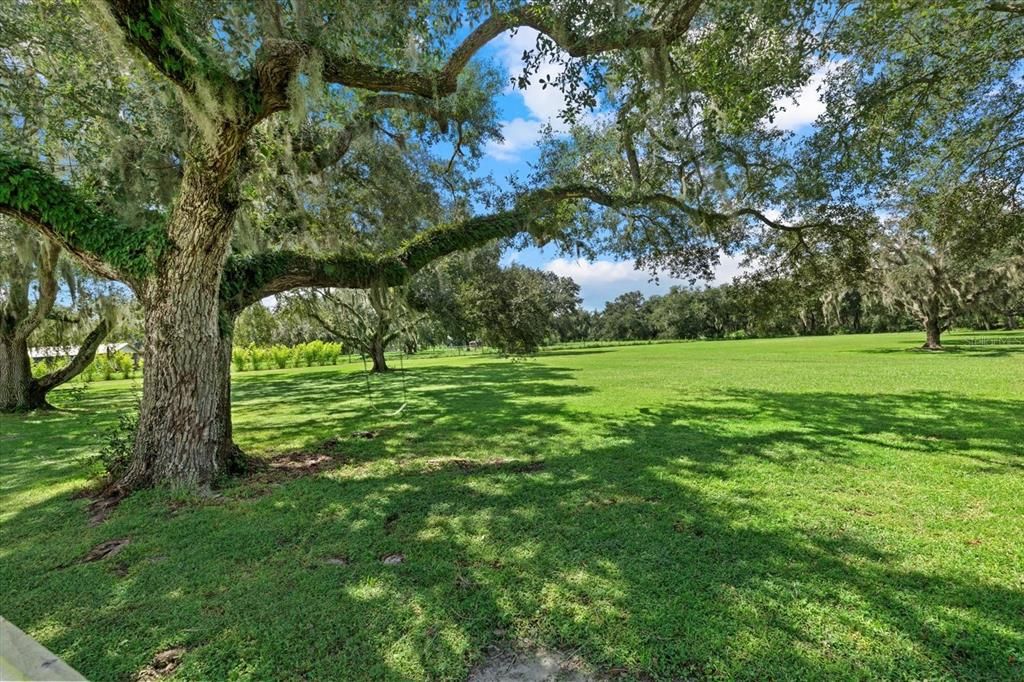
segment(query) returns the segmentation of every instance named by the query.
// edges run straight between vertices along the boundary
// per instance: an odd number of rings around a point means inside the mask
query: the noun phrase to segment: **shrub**
[[[89,364],[82,372],[79,376],[82,383],[90,383],[95,380],[98,370],[95,361]]]
[[[254,345],[250,345],[248,351],[253,365],[253,369],[263,369],[270,361],[270,349]]]
[[[101,470],[101,474],[109,480],[119,479],[126,471],[130,463],[139,419],[137,407],[119,415],[117,425],[112,428],[104,434],[102,443],[96,457],[96,462]]]
[[[319,340],[314,340],[302,345],[302,356],[305,362],[306,366],[312,366],[315,364],[322,364],[322,358],[324,342]]]
[[[134,362],[131,356],[125,352],[118,351],[113,354],[112,359],[112,364],[121,375],[123,379],[130,379],[134,374]]]
[[[34,378],[40,378],[49,372],[49,363],[45,360],[39,360],[31,364],[31,373]]]
[[[249,352],[246,348],[238,347],[232,348],[232,361],[237,371],[245,371],[247,368],[247,364],[249,357]]]
[[[97,372],[102,378],[104,380],[111,380],[114,370],[114,368],[109,359],[105,354],[100,354],[96,356],[93,364],[95,365]]]
[[[279,344],[272,346],[269,350],[270,357],[278,369],[282,369],[286,368],[292,355],[291,349],[285,346]]]
[[[341,355],[342,347],[340,343],[324,343],[323,346],[321,356],[322,361],[321,364],[329,365],[333,365],[337,364],[339,356]]]

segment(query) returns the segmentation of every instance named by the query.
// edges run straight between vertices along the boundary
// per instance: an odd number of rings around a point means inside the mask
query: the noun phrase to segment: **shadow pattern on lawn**
[[[234,393],[241,422],[276,405],[316,406],[316,416],[297,423],[242,427],[257,443],[288,436],[318,441],[372,426],[382,433],[373,440],[351,439],[351,472],[289,481],[264,494],[237,482],[218,501],[177,500],[157,491],[131,497],[99,530],[67,515],[78,504],[58,495],[17,513],[3,531],[0,580],[13,591],[3,607],[21,628],[44,633],[44,643],[92,678],[128,678],[161,650],[180,645],[189,649],[179,673],[185,678],[322,679],[461,679],[486,645],[510,638],[576,651],[600,669],[634,678],[1009,678],[1024,674],[1024,593],[955,568],[924,567],[891,532],[870,522],[891,501],[868,489],[904,467],[961,466],[968,474],[1020,477],[1023,401],[961,400],[941,393],[909,395],[799,394],[752,391],[686,397],[612,418],[574,412],[564,399],[581,391],[570,369],[528,364],[497,363],[410,370],[405,377],[416,408],[403,420],[376,419],[358,411],[360,386],[329,371],[303,374],[300,389],[283,377],[241,382]],[[442,456],[475,458],[485,462],[509,456],[543,460],[541,469],[415,467],[418,460]],[[103,539],[133,538],[116,559],[57,570]],[[398,399],[401,378],[392,374],[379,383],[382,400]],[[34,451],[24,450],[13,465],[29,467]],[[383,565],[382,556],[403,554],[400,565]]]

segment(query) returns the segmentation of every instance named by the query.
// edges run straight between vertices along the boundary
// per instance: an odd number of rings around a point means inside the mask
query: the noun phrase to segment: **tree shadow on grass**
[[[978,337],[967,336],[962,334],[950,334],[943,337],[941,350],[933,350],[923,347],[923,336],[920,344],[879,347],[854,350],[849,352],[875,354],[916,353],[942,355],[944,354],[975,357],[1010,357],[1024,353],[1024,335],[1015,333],[1001,333]]]
[[[46,535],[47,548],[14,530],[0,562],[12,619],[92,677],[128,677],[164,647],[189,647],[181,672],[185,678],[459,679],[487,644],[511,638],[574,650],[603,670],[637,678],[1010,678],[1023,672],[1014,659],[1024,647],[1024,597],[1005,567],[993,566],[986,544],[947,546],[918,535],[931,506],[920,491],[931,491],[940,507],[958,504],[952,492],[966,474],[985,472],[987,488],[1003,490],[1019,477],[1022,401],[964,400],[947,394],[889,395],[805,394],[753,391],[694,396],[604,419],[570,410],[564,399],[578,390],[565,368],[498,366],[422,368],[408,375],[420,405],[401,426],[374,439],[344,441],[362,453],[350,467],[289,481],[264,494],[240,484],[220,500],[172,505],[156,491],[131,498],[99,530],[68,522]],[[134,540],[115,560],[56,569],[101,540],[125,535]],[[544,461],[542,468],[428,467],[435,459],[458,455],[485,463],[510,454]],[[307,411],[359,398],[326,376],[312,384]],[[271,385],[263,396],[255,384],[239,394],[241,412],[264,410],[283,388]],[[48,508],[69,505],[55,497],[17,513],[8,528],[17,528]],[[348,433],[365,424],[364,416],[331,416],[327,431]],[[999,542],[986,525],[967,522],[965,539]],[[381,557],[401,553],[404,562],[388,567]],[[973,551],[982,569],[961,560]]]
[[[352,376],[329,371],[301,374],[301,387],[297,390],[295,378],[282,377],[239,385],[234,389],[233,402],[237,438],[244,449],[260,443],[272,444],[291,439],[308,448],[329,437],[347,437],[352,431],[378,429],[401,436],[401,440],[392,440],[383,455],[409,450],[424,439],[442,439],[452,452],[479,447],[483,442],[507,440],[508,433],[539,440],[554,433],[559,427],[548,418],[558,414],[562,399],[590,390],[573,384],[574,370],[535,364],[500,361],[468,365],[423,367],[371,377],[368,391],[364,374]],[[292,407],[309,416],[279,418],[282,408]],[[405,403],[405,407],[398,415],[394,413]]]

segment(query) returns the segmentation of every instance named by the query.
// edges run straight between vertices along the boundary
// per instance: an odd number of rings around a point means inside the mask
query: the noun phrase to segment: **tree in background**
[[[63,289],[79,315],[88,317],[89,294],[84,281],[80,282],[71,264],[62,257],[60,247],[51,241],[28,232],[8,219],[0,218],[0,412],[7,412],[48,408],[47,395],[51,390],[79,375],[93,360],[98,347],[111,329],[111,323],[107,316],[102,316],[82,342],[77,353],[66,365],[34,378],[28,349],[29,339],[54,311],[59,292]]]
[[[277,341],[277,337],[279,325],[275,317],[267,307],[261,303],[250,306],[239,315],[235,325],[234,342],[240,345],[247,345],[268,346]]]
[[[500,263],[501,249],[496,244],[446,258],[417,276],[411,287],[410,300],[416,309],[424,312],[438,329],[434,332],[443,342],[464,344],[477,338],[505,353],[533,353],[545,342],[586,338],[585,331],[580,331],[581,318],[579,286],[569,278],[518,265],[502,267]]]
[[[323,289],[297,293],[293,296],[300,301],[301,309],[321,327],[328,335],[372,359],[372,372],[389,372],[384,353],[391,344],[414,332],[418,317],[408,306],[403,292],[399,288],[373,287],[367,290],[347,290]]]
[[[505,268],[498,268],[489,276],[467,283],[460,294],[461,304],[484,342],[506,354],[533,354],[556,331],[559,317],[573,314],[579,305],[578,286],[571,279],[515,264]]]
[[[1014,197],[997,185],[972,183],[916,196],[901,218],[890,220],[876,255],[874,277],[886,305],[911,315],[919,321],[926,333],[925,349],[941,350],[941,334],[954,320],[982,304],[986,297],[1000,297],[1020,287],[1024,273],[1024,214]]]
[[[433,332],[436,342],[464,346],[478,337],[478,330],[463,292],[497,275],[500,270],[501,248],[495,243],[485,247],[455,254],[440,260],[422,271],[412,280],[409,289],[409,303],[415,310],[425,313],[427,318],[437,328]]]
[[[654,338],[655,332],[650,321],[645,299],[642,293],[638,291],[622,293],[612,301],[608,302],[600,314],[595,325],[595,334],[599,339],[618,340],[645,340]]]

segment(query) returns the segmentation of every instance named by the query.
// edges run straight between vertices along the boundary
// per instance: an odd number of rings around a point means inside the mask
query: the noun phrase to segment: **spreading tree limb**
[[[34,164],[0,152],[0,213],[22,220],[65,249],[85,267],[101,277],[134,283],[154,272],[156,261],[166,246],[167,239],[162,225],[155,224],[139,229],[132,228],[100,210],[80,196],[78,192]]]
[[[110,322],[104,319],[92,330],[79,348],[78,352],[69,364],[63,367],[35,380],[35,388],[45,393],[77,376],[91,364],[101,343],[111,330],[112,326]]]
[[[559,202],[585,200],[610,208],[624,209],[661,204],[680,211],[692,219],[714,224],[749,216],[774,229],[797,231],[813,225],[792,226],[770,219],[757,209],[745,207],[726,213],[691,206],[667,194],[654,193],[620,196],[590,185],[572,185],[536,190],[521,195],[513,208],[423,230],[398,249],[383,254],[357,253],[316,256],[287,251],[279,251],[247,256],[229,257],[221,288],[221,301],[226,310],[236,313],[262,298],[293,289],[314,287],[367,288],[378,285],[391,287],[406,283],[414,274],[433,261],[455,252],[481,246],[496,239],[536,230],[538,218]]]
[[[328,82],[373,92],[412,95],[428,99],[437,99],[456,92],[458,78],[469,62],[487,43],[507,31],[523,27],[533,28],[546,36],[572,57],[587,57],[619,49],[643,47],[660,47],[676,41],[686,33],[703,0],[681,0],[658,28],[612,28],[596,32],[576,32],[563,22],[548,3],[533,3],[491,16],[474,29],[452,52],[442,68],[426,71],[408,70],[370,63],[357,58],[334,54],[307,43],[285,39],[267,39],[261,47],[251,76],[262,99],[260,112],[263,116],[289,107],[288,86],[302,63],[316,52],[323,57],[323,79]],[[404,107],[405,101],[393,100]]]

